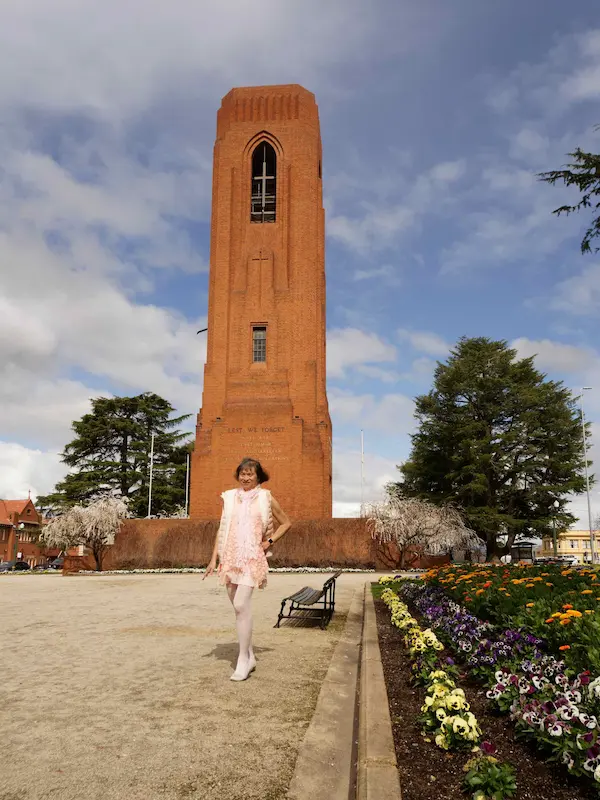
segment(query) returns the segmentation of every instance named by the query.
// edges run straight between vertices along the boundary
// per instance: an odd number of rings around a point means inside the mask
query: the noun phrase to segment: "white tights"
[[[227,587],[228,594],[236,615],[236,623],[239,645],[239,654],[235,674],[246,674],[255,663],[255,659],[252,644],[252,630],[253,624],[251,602],[253,587],[229,583]]]

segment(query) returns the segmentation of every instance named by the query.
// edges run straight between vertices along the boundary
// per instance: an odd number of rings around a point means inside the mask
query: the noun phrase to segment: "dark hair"
[[[241,461],[236,470],[235,473],[236,480],[239,480],[240,472],[245,469],[254,469],[256,473],[259,484],[266,483],[269,479],[269,475],[263,468],[259,461],[250,457],[246,457]]]

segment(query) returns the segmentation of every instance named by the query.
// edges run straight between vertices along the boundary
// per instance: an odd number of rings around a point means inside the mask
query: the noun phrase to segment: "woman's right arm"
[[[207,577],[211,575],[215,571],[217,564],[218,552],[218,548],[219,538],[221,526],[219,524],[215,538],[213,550],[212,554],[211,559],[207,567],[203,576],[203,580]]]

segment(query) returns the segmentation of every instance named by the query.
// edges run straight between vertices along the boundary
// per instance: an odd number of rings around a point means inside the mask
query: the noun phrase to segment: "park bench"
[[[277,623],[274,627],[279,628],[282,619],[296,618],[303,619],[311,618],[320,619],[320,626],[323,630],[332,618],[335,606],[335,586],[336,580],[342,573],[341,569],[327,579],[320,590],[309,587],[304,587],[295,593],[283,599]],[[287,615],[284,608],[289,601]]]

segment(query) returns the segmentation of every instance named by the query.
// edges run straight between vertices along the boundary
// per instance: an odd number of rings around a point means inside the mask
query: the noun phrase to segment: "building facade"
[[[25,561],[31,566],[47,562],[49,555],[39,546],[39,536],[43,521],[30,498],[25,500],[0,500],[0,563],[10,561]]]
[[[208,520],[220,516],[222,491],[233,486],[235,468],[244,456],[258,458],[271,476],[268,486],[292,519],[320,519],[332,516],[331,424],[326,393],[324,219],[322,196],[322,153],[318,112],[314,95],[297,84],[234,89],[223,98],[218,114],[213,170],[207,355],[201,411],[198,416],[191,473],[190,517]]]
[[[573,556],[577,557],[580,563],[591,563],[591,543],[589,530],[570,530],[557,533],[558,556]],[[554,556],[553,539],[550,535],[550,537],[544,537],[542,541],[542,547],[536,555],[544,558],[548,558]],[[594,531],[595,563],[600,563],[600,531]]]

